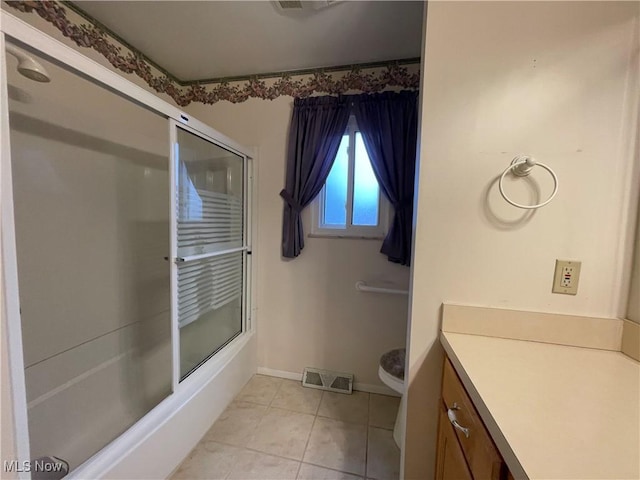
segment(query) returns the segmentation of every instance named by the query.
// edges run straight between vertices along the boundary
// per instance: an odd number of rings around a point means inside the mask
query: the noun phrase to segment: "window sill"
[[[311,233],[306,236],[309,238],[320,238],[339,239],[343,239],[366,240],[384,240],[385,236],[361,236],[345,234],[346,235],[341,235],[318,233]]]

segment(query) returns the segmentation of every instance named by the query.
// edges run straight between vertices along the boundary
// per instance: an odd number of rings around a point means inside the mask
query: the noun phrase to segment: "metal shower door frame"
[[[173,390],[177,389],[180,382],[180,336],[178,305],[178,267],[179,261],[177,241],[178,172],[179,168],[179,143],[177,137],[178,128],[186,131],[210,143],[241,157],[243,164],[243,224],[242,246],[228,250],[194,256],[200,259],[211,258],[232,252],[242,252],[242,300],[241,332],[220,348],[212,353],[203,363],[207,361],[226,345],[250,329],[251,301],[250,287],[251,281],[251,190],[251,160],[246,154],[227,145],[206,134],[180,122],[169,119],[170,157],[170,193],[171,197],[170,232],[171,291],[172,301],[172,349],[174,353],[173,360]],[[201,366],[197,366],[188,376]]]

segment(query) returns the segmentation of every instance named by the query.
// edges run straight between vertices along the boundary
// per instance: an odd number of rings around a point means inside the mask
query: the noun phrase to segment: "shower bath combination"
[[[251,196],[253,152],[86,57],[1,11],[0,42],[6,53],[0,81],[2,132],[2,225],[4,296],[7,305],[8,359],[15,431],[15,464],[47,465],[70,478],[129,477],[134,473],[150,478],[166,478],[223,410],[230,394],[238,392],[257,368],[252,314]],[[144,456],[149,444],[165,446],[150,460]],[[8,95],[8,91],[23,92],[29,102]],[[6,34],[17,40],[23,49],[7,42]],[[179,430],[182,441],[179,446],[172,441]]]

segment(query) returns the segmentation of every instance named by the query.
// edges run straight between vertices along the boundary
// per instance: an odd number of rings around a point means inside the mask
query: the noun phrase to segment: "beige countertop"
[[[501,453],[515,478],[544,479],[640,479],[640,364],[620,352],[449,332],[442,332],[440,340]]]

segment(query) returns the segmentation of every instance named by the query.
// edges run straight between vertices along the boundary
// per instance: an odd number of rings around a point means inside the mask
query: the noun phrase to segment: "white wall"
[[[188,107],[188,112],[241,143],[259,147],[257,216],[259,240],[257,247],[258,366],[264,368],[299,373],[307,366],[356,373],[356,382],[381,386],[377,374],[379,356],[388,350],[405,344],[407,309],[407,297],[359,293],[353,286],[358,279],[373,282],[386,280],[405,288],[408,284],[409,269],[389,262],[379,251],[382,241],[346,239],[305,238],[305,248],[296,260],[283,260],[281,256],[282,200],[278,195],[284,185],[287,137],[293,101],[289,96],[270,101],[251,99],[243,103],[233,104],[222,102],[210,106],[195,104]],[[305,233],[309,233],[310,208],[304,211]]]
[[[637,108],[638,3],[592,2],[431,2],[428,7],[422,87],[422,111],[419,186],[410,329],[408,424],[404,460],[405,478],[431,478],[435,463],[435,439],[442,358],[437,338],[440,325],[440,306],[445,301],[528,310],[608,317],[623,315],[626,301],[624,264],[637,202],[634,172]],[[555,170],[560,180],[560,190],[553,202],[530,216],[506,204],[498,194],[495,179],[518,153],[532,154]],[[551,294],[554,263],[557,258],[583,261],[579,289],[577,296]],[[532,201],[532,183],[521,180],[506,182],[516,201]],[[550,187],[541,168],[532,174],[544,198]]]

